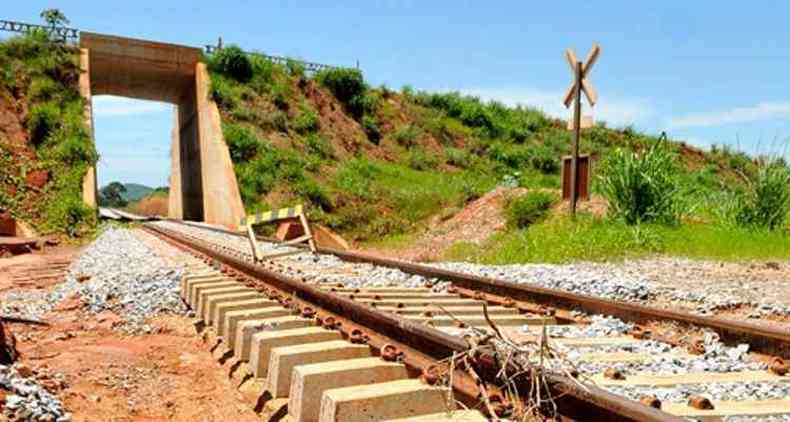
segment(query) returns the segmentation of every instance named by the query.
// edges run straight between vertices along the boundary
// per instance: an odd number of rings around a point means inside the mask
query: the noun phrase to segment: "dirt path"
[[[28,369],[42,386],[60,398],[75,421],[258,421],[251,404],[256,399],[239,392],[211,355],[206,344],[200,339],[188,317],[166,316],[151,320],[152,334],[129,336],[111,329],[121,318],[109,311],[94,315],[82,312],[79,299],[67,298],[44,318],[51,326],[39,326],[16,323],[6,323],[17,339],[17,347],[22,357],[17,361]],[[19,270],[73,257],[81,249],[74,247],[57,247],[42,252],[0,259],[0,292],[49,291],[61,281],[48,279],[30,283],[13,282]]]

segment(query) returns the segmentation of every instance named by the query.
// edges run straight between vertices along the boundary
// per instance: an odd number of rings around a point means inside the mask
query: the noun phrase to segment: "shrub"
[[[209,57],[208,63],[208,67],[213,71],[231,78],[243,83],[247,82],[253,77],[253,65],[248,57],[238,46],[230,45],[219,50]]]
[[[369,140],[375,144],[378,144],[381,138],[381,133],[375,118],[367,115],[362,118],[362,127]]]
[[[429,170],[434,168],[438,163],[438,161],[435,156],[433,156],[428,153],[422,148],[413,148],[410,152],[408,158],[409,167],[410,167],[416,170]]]
[[[227,80],[221,76],[217,75],[212,75],[211,82],[211,89],[210,91],[212,100],[216,102],[219,107],[224,109],[231,110],[235,108],[236,104],[238,104],[240,100],[240,95],[232,84]]]
[[[364,113],[366,105],[370,106],[372,100],[364,98],[367,88],[362,74],[359,70],[346,68],[332,68],[317,73],[315,77],[318,82],[324,86],[357,118],[361,118]]]
[[[782,228],[790,213],[790,169],[776,162],[769,162],[761,165],[755,176],[751,178],[748,189],[738,197],[737,202],[735,220],[738,225],[748,227],[757,227],[772,230]]]
[[[407,148],[409,148],[415,145],[416,140],[419,135],[419,128],[411,124],[407,124],[402,126],[396,131],[394,136],[397,143]]]
[[[328,141],[318,134],[309,134],[305,139],[305,146],[308,153],[315,155],[323,159],[330,158],[334,156],[334,151],[332,145]]]
[[[293,120],[293,127],[297,132],[302,134],[314,132],[319,129],[319,118],[316,112],[305,102],[302,102],[300,114]]]
[[[223,124],[223,134],[230,153],[232,161],[238,163],[246,162],[253,158],[257,154],[259,145],[258,141],[254,134],[249,129],[237,124]]]
[[[508,222],[512,227],[521,228],[525,228],[543,219],[551,207],[558,199],[554,194],[542,191],[535,191],[519,196],[508,201],[505,212],[507,217]]]
[[[545,147],[539,147],[532,150],[532,155],[530,159],[530,163],[532,167],[544,174],[555,174],[559,172],[559,161],[553,151]]]
[[[339,191],[364,199],[372,197],[372,181],[381,174],[379,169],[370,162],[362,158],[356,158],[343,163],[336,173],[334,182]]]
[[[31,107],[28,114],[26,122],[26,126],[30,134],[30,139],[33,144],[37,146],[43,144],[47,137],[58,127],[60,120],[60,111],[58,105],[53,102],[45,102],[47,103],[36,104]]]
[[[316,74],[316,79],[329,90],[341,102],[347,104],[354,98],[362,96],[367,90],[361,71],[355,69],[341,68],[334,68],[321,71]]]
[[[297,193],[325,211],[331,211],[332,207],[331,201],[328,195],[319,184],[312,180],[305,178],[304,180],[297,184],[296,189]]]
[[[663,142],[655,142],[640,154],[618,148],[602,163],[599,180],[601,192],[609,202],[609,211],[612,216],[623,220],[630,225],[646,222],[676,223],[680,217],[682,206],[678,186],[676,160],[675,156]]]
[[[487,153],[492,160],[502,163],[513,169],[521,169],[531,164],[532,153],[530,148],[525,146],[497,142],[494,143],[488,148]]]
[[[254,54],[247,56],[251,64],[253,75],[250,81],[250,85],[257,93],[261,94],[268,91],[274,79],[274,70],[275,64],[261,55]]]
[[[445,158],[448,163],[454,166],[462,168],[467,168],[470,163],[470,154],[466,151],[461,149],[453,148],[447,148],[445,151]]]
[[[288,117],[286,113],[282,111],[278,110],[269,114],[269,123],[272,127],[280,132],[287,133],[288,131]]]
[[[47,77],[37,77],[31,81],[28,93],[29,98],[34,101],[45,101],[52,100],[55,95],[61,90],[60,86],[53,80]]]
[[[59,141],[55,147],[54,156],[58,161],[71,165],[82,163],[88,163],[93,164],[99,159],[95,147],[87,135],[80,133],[67,133],[58,133]]]
[[[305,74],[305,66],[303,62],[290,58],[286,59],[286,68],[288,71],[289,75],[299,78],[304,78]]]

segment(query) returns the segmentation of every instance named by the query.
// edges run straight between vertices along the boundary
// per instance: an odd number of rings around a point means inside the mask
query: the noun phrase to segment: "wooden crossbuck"
[[[299,253],[301,251],[281,252],[263,256],[257,244],[256,237],[252,228],[253,225],[279,221],[297,219],[299,220],[305,234],[297,238],[282,243],[281,246],[291,245],[304,242],[306,241],[312,252],[316,252],[315,242],[303,209],[303,206],[300,204],[290,208],[284,208],[261,213],[260,212],[241,219],[240,223],[239,230],[246,233],[249,239],[253,255],[256,261],[260,261]]]

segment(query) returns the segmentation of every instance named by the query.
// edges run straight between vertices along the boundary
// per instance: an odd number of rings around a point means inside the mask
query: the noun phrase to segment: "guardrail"
[[[35,30],[41,30],[46,31],[54,40],[65,41],[77,41],[79,38],[79,29],[74,28],[55,26],[48,26],[5,20],[0,20],[0,31],[20,33],[29,33]]]
[[[47,32],[53,40],[63,42],[70,42],[78,43],[80,30],[75,28],[56,26],[49,26],[6,20],[0,20],[0,31],[12,32],[23,34],[29,33],[35,30],[42,30]],[[274,63],[285,65],[290,62],[295,62],[303,66],[306,72],[318,72],[324,70],[341,68],[336,66],[306,61],[280,56],[269,55],[257,52],[249,52],[245,51],[245,54],[260,56]],[[223,47],[212,45],[204,45],[204,51],[208,54],[212,54]],[[360,66],[357,62],[357,70]]]
[[[244,51],[245,54],[259,56],[277,64],[285,65],[289,62],[296,62],[304,67],[305,71],[312,72],[318,72],[323,70],[336,69],[341,67],[306,61],[286,57],[269,55],[263,53]],[[221,46],[211,45],[205,45],[204,49],[207,54],[212,54],[221,49]]]

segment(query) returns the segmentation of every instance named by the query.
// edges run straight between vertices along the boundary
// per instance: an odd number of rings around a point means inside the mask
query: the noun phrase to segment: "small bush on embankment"
[[[505,212],[509,225],[514,228],[526,228],[540,221],[546,216],[552,205],[558,201],[557,195],[548,192],[540,191],[535,191],[510,199],[506,205]]]
[[[9,114],[7,121],[20,122],[18,128],[14,125],[0,129],[0,209],[8,210],[16,217],[33,224],[35,228],[44,233],[65,233],[71,236],[81,236],[91,231],[95,225],[95,213],[82,203],[82,181],[89,167],[95,164],[98,157],[84,121],[84,101],[79,93],[78,84],[80,70],[78,50],[50,40],[46,32],[34,31],[27,35],[15,37],[0,42],[0,112]],[[27,110],[26,114],[16,114],[14,110]]]

